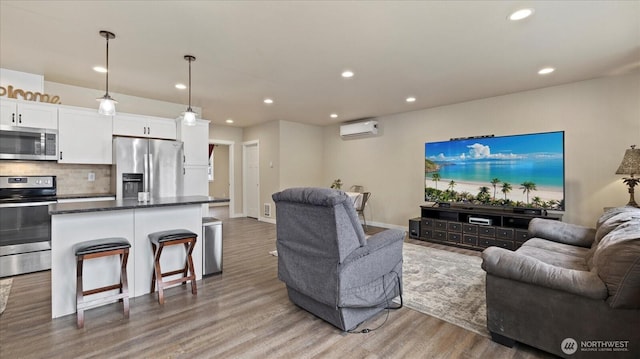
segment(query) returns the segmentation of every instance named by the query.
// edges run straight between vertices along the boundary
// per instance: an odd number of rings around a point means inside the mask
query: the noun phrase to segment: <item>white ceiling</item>
[[[113,31],[117,37],[110,42],[110,92],[187,104],[187,91],[174,89],[175,83],[188,81],[188,65],[183,56],[190,53],[198,58],[192,65],[192,104],[203,108],[202,117],[220,125],[231,117],[237,126],[247,126],[274,120],[285,120],[321,125],[415,110],[640,70],[640,1],[260,1],[1,1],[0,6],[0,67],[44,75],[45,80],[95,89],[104,89],[104,75],[92,71],[93,66],[105,64],[105,40],[97,34],[101,30]],[[523,7],[535,8],[533,16],[519,23],[505,20],[509,13]],[[556,73],[539,76],[536,71],[545,66],[557,67]],[[339,74],[346,69],[354,70],[355,78],[343,79]],[[276,102],[269,106],[262,103],[267,96]],[[416,96],[417,102],[405,103],[407,96]],[[337,119],[328,118],[331,113],[340,114]]]

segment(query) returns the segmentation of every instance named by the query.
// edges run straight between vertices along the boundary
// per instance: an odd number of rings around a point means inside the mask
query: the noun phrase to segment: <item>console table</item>
[[[562,214],[547,214],[525,213],[534,211],[525,210],[524,213],[516,213],[511,210],[493,209],[469,207],[437,207],[421,206],[421,217],[410,220],[410,238],[478,250],[482,250],[490,246],[496,246],[512,250],[519,248],[529,237],[527,230],[530,221],[534,218],[543,218],[555,220],[561,220]]]

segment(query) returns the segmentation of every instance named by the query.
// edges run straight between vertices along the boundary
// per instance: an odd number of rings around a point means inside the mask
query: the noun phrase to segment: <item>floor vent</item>
[[[271,204],[267,203],[265,203],[263,213],[264,217],[271,217]]]

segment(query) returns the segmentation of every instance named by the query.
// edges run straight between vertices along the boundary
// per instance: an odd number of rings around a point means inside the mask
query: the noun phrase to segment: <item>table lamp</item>
[[[630,175],[630,177],[624,177],[623,182],[629,186],[630,201],[626,206],[639,207],[634,198],[634,187],[640,182],[640,178],[634,177],[634,174],[640,174],[640,149],[635,149],[636,145],[631,145],[631,148],[626,150],[622,161],[619,167],[616,172],[616,174]]]

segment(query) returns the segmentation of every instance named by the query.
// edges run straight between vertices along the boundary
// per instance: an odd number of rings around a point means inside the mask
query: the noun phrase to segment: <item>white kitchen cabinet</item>
[[[208,172],[208,167],[204,166],[184,166],[184,188],[183,192],[184,196],[208,196],[209,189]],[[208,214],[208,204],[202,204],[202,217],[206,217]]]
[[[175,140],[177,137],[176,120],[167,119],[156,117],[131,114],[115,114],[113,121],[113,135],[118,135],[140,137],[166,139]]]
[[[6,126],[11,126],[26,127],[48,129],[57,129],[58,115],[58,105],[38,102],[22,101],[7,99],[2,99],[0,102],[0,124]]]
[[[184,166],[184,195],[187,196],[199,195],[204,196],[208,196],[209,185],[208,178],[208,167],[204,166]]]
[[[58,131],[59,137],[59,152],[58,163],[65,163],[88,164],[112,164],[112,137],[111,133],[112,123],[112,116],[106,116],[99,114],[95,109],[73,108],[75,107],[62,106],[59,110],[59,127]]]
[[[182,141],[184,144],[185,166],[208,166],[209,162],[208,154],[209,138],[209,121],[203,120],[197,120],[196,126],[188,126],[183,124],[181,120],[178,126],[178,140]]]

